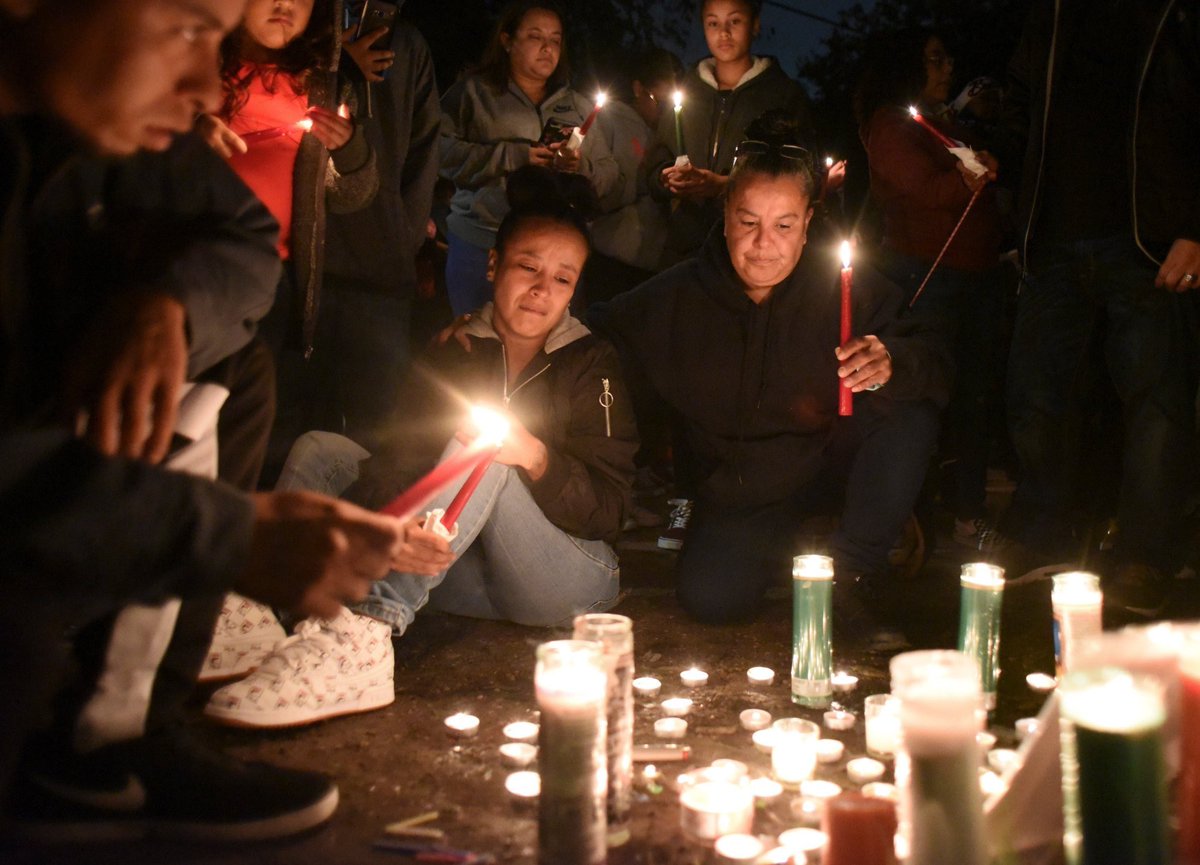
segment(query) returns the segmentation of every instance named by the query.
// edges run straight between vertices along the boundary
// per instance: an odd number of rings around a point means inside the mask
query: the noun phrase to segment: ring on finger
[[[1182,278],[1182,282],[1189,284],[1193,282],[1196,278],[1196,274],[1192,273],[1185,273]]]

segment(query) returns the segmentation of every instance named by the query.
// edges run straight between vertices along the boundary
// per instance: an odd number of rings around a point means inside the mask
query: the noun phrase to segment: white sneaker
[[[299,624],[294,635],[281,642],[252,675],[215,691],[203,712],[217,722],[232,726],[266,728],[299,726],[328,718],[381,708],[395,701],[394,662],[390,625],[345,609],[331,620],[307,619]]]
[[[270,608],[237,594],[229,593],[225,597],[222,610],[214,630],[214,636],[199,676],[201,682],[220,681],[239,677],[253,670],[288,635]]]

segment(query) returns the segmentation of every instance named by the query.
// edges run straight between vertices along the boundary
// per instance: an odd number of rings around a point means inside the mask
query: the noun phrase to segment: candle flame
[[[313,119],[306,117],[296,123],[296,127],[306,132],[311,130],[313,126]]]
[[[345,103],[342,103],[338,105],[337,114],[344,119],[349,119],[351,115],[349,106]]]
[[[603,108],[605,104],[607,99],[607,95],[603,90],[597,93],[595,101],[595,108],[598,109]]]
[[[500,447],[509,433],[509,422],[498,412],[479,406],[472,406],[470,412],[472,420],[479,431],[477,443],[484,446]]]
[[[915,118],[919,117],[919,112],[915,105],[910,105],[908,109],[909,112],[912,117]]]
[[[682,91],[676,90],[673,94],[673,101],[676,111],[681,110],[683,102],[683,95]]]
[[[832,167],[835,161],[832,156],[826,156],[824,162],[827,169]]]
[[[840,245],[840,255],[843,268],[850,268],[851,266],[852,254],[851,245],[848,240],[843,240]]]

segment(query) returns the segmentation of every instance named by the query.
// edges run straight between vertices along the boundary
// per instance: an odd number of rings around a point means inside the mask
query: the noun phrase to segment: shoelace
[[[277,679],[288,672],[301,670],[306,667],[317,668],[323,663],[329,652],[338,646],[339,640],[336,632],[320,620],[306,619],[298,625],[295,633],[283,640],[260,666],[256,672]]]
[[[691,501],[688,501],[674,508],[670,516],[669,529],[686,529],[689,521],[692,507]]]

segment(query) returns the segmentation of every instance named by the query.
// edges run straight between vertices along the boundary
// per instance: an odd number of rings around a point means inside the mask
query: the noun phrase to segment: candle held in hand
[[[580,128],[579,133],[581,137],[586,136],[606,101],[606,93],[602,91],[597,94],[593,109]]]
[[[840,310],[840,345],[844,346],[851,338],[852,328],[851,293],[852,284],[851,247],[849,241],[842,241],[840,248],[842,266],[840,274],[841,305]],[[839,416],[851,416],[853,412],[853,394],[842,379],[839,389],[838,410]]]
[[[499,413],[477,406],[471,409],[472,419],[480,431],[475,443],[482,443],[483,452],[468,478],[448,507],[442,519],[443,526],[448,530],[452,530],[467,502],[481,481],[485,472],[502,446],[509,429],[508,422]]]
[[[942,144],[948,148],[953,148],[959,145],[939,130],[921,115],[915,106],[910,106],[908,110],[910,114],[916,122],[927,130]]]
[[[683,95],[682,91],[676,90],[673,94],[676,154],[677,155],[685,155],[681,122],[681,117],[683,102]]]

